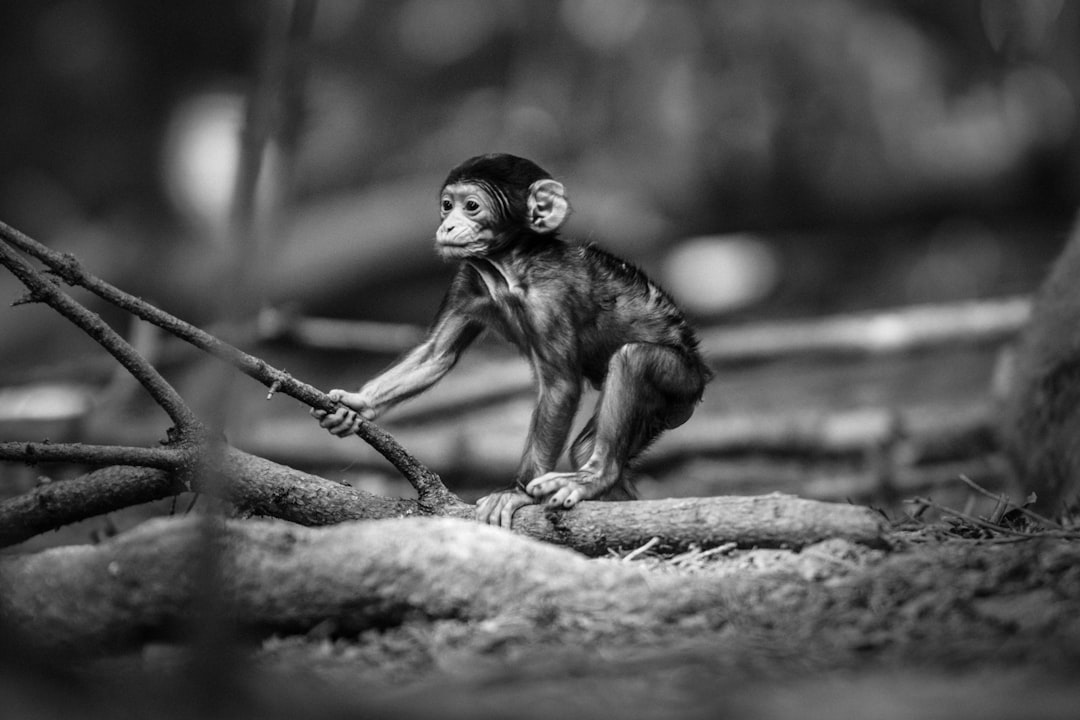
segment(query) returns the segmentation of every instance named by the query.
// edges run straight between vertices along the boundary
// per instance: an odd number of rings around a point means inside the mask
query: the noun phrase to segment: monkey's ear
[[[534,182],[530,187],[527,203],[528,207],[528,219],[529,227],[535,232],[543,234],[554,232],[564,221],[569,213],[569,204],[566,198],[565,189],[562,184],[552,179],[545,179]]]

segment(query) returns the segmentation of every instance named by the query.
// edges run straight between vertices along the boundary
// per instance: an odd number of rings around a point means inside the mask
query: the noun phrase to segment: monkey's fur
[[[461,263],[425,341],[393,366],[354,393],[335,389],[329,394],[342,404],[333,414],[315,412],[322,426],[337,436],[354,432],[358,415],[371,419],[391,406],[430,387],[451,369],[462,351],[485,329],[493,329],[515,345],[532,365],[539,396],[513,487],[479,499],[477,517],[482,521],[509,527],[515,509],[537,502],[566,509],[593,497],[632,495],[625,472],[627,464],[665,430],[682,425],[695,410],[710,374],[700,355],[696,336],[671,298],[636,267],[592,245],[569,245],[557,233],[570,210],[563,185],[529,159],[494,153],[469,159],[451,171],[440,190],[440,224],[435,235],[436,249],[443,258]],[[555,464],[564,452],[584,381],[601,390],[596,409],[569,448],[573,471],[556,473]]]
[[[1080,484],[1080,227],[1079,223],[1073,230],[1071,238],[1035,297],[1032,315],[1021,337],[1016,351],[1008,396],[1004,405],[1000,430],[1004,448],[1016,472],[1020,491],[1025,495],[1033,491],[1037,497],[1034,509],[1047,515],[1057,515],[1075,500]]]

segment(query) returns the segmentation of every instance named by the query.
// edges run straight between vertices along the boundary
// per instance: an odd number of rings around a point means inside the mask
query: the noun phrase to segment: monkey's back
[[[648,343],[669,347],[679,352],[708,375],[700,355],[697,338],[681,310],[671,297],[638,267],[592,244],[570,245],[567,251],[589,285],[591,302],[585,313],[589,316],[582,324],[579,338],[586,358],[595,358],[595,362],[585,364],[586,377],[595,384],[602,380],[612,354],[626,343]]]

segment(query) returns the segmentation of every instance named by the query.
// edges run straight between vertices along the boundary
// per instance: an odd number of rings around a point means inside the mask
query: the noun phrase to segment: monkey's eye
[[[450,199],[443,199],[441,202],[441,208],[443,213],[449,213],[452,209],[453,205]]]
[[[466,212],[473,213],[480,209],[480,204],[475,200],[468,200],[465,205]]]

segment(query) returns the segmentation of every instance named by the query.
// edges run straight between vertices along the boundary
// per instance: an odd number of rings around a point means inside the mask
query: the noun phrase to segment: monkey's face
[[[497,243],[501,215],[496,212],[492,197],[483,187],[474,183],[456,183],[443,188],[440,200],[440,214],[442,219],[436,233],[436,248],[440,255],[448,259],[458,259],[478,256],[490,252]]]
[[[452,181],[443,188],[440,197],[441,223],[436,232],[436,249],[444,259],[463,259],[489,255],[506,249],[530,237],[554,234],[570,212],[563,185],[550,178],[542,178],[527,185],[517,185],[504,179],[479,177]]]

